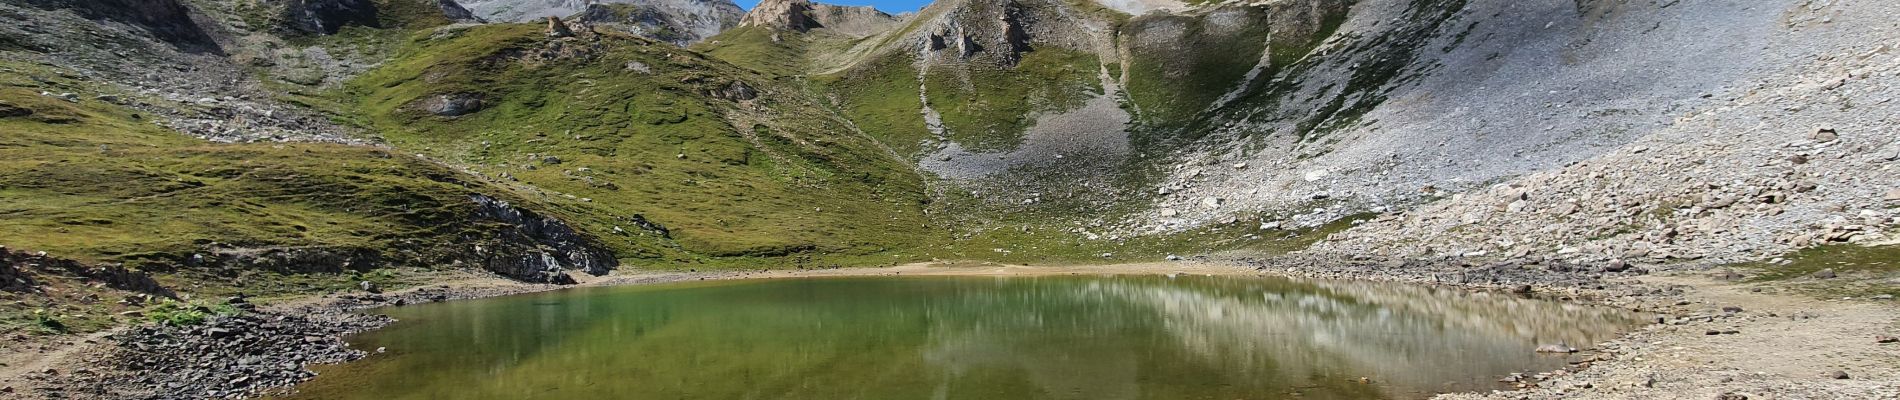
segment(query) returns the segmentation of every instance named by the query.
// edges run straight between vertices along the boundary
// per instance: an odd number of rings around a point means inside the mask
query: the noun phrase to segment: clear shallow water
[[[1539,343],[1589,344],[1609,339],[1634,320],[1616,311],[1493,295],[1401,285],[1232,277],[1093,276],[1089,277],[967,277],[843,278],[731,281],[589,289],[385,309],[401,323],[354,339],[355,348],[389,350],[355,363],[326,367],[293,398],[326,399],[1347,399],[1418,398],[1437,392],[1493,389],[1502,374],[1560,368],[1565,358],[1532,353]]]

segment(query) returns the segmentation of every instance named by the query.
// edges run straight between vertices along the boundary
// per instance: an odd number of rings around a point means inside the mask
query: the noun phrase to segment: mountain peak
[[[822,28],[847,35],[860,37],[872,35],[882,31],[901,19],[868,6],[845,6],[816,3],[806,0],[763,0],[742,19],[739,26],[761,27],[770,29],[801,32]]]

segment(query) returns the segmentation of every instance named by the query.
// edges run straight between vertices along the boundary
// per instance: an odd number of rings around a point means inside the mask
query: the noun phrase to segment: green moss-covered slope
[[[827,254],[872,254],[915,245],[931,232],[922,210],[927,198],[920,178],[903,162],[813,101],[796,85],[657,42],[615,33],[549,40],[537,26],[485,25],[452,32],[416,34],[391,62],[351,83],[341,96],[360,100],[356,110],[369,126],[394,145],[465,166],[477,173],[517,183],[540,198],[555,204],[584,229],[599,232],[631,229],[632,216],[664,226],[682,251],[715,258]],[[430,102],[446,94],[481,97],[481,110],[458,116],[441,116],[426,109]],[[663,254],[655,245],[634,237],[608,242],[633,259]]]

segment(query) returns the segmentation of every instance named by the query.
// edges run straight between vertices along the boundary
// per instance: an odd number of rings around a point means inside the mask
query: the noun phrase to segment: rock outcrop
[[[280,14],[285,28],[295,32],[325,35],[334,33],[346,26],[355,26],[376,27],[380,26],[378,7],[373,0],[279,0],[281,9]]]
[[[744,11],[730,1],[722,0],[625,0],[620,2],[591,4],[570,18],[606,29],[616,29],[682,46],[693,44],[739,24]]]
[[[853,37],[863,37],[886,31],[894,27],[903,20],[869,6],[845,6],[815,3],[808,0],[765,0],[760,3],[740,21],[739,26],[749,26],[788,31],[803,32],[824,28],[831,32]]]
[[[56,280],[75,280],[82,284],[99,284],[114,289],[173,298],[173,292],[155,280],[151,275],[144,272],[131,270],[119,265],[89,265],[73,260],[49,256],[42,252],[29,253],[22,251],[14,251],[0,245],[0,291],[25,293],[39,291],[42,284]]]
[[[79,13],[82,17],[95,20],[113,21],[142,28],[155,38],[187,52],[223,54],[224,50],[216,39],[215,31],[200,23],[198,15],[185,3],[175,0],[22,0],[25,4],[45,9],[70,9]]]
[[[479,259],[485,269],[508,277],[530,282],[570,284],[575,280],[566,271],[579,271],[595,275],[605,275],[619,264],[612,254],[562,221],[512,206],[508,202],[477,194],[469,196],[478,206],[473,218],[475,222],[491,225],[493,229],[485,229],[486,237],[472,238],[476,244],[471,253]]]
[[[398,7],[372,0],[265,0],[267,4],[278,8],[282,27],[290,33],[321,35],[335,34],[344,27],[355,26],[378,28],[397,27],[429,21],[439,24],[450,22],[480,22],[480,18],[454,0],[392,0],[413,3]]]

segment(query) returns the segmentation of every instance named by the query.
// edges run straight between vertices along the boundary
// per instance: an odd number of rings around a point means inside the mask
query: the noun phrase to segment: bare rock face
[[[334,34],[344,27],[355,26],[386,28],[387,11],[374,0],[264,0],[266,4],[278,8],[284,29],[294,33],[321,35]],[[472,22],[481,20],[454,0],[395,0],[417,2],[432,5],[440,11],[442,19],[453,22]],[[435,16],[405,15],[399,18],[432,18]]]
[[[378,8],[372,0],[284,0],[281,4],[282,10],[280,14],[284,21],[285,28],[298,32],[309,34],[333,34],[345,26],[362,26],[379,27]]]
[[[470,239],[477,243],[490,243],[489,248],[477,244],[473,252],[487,270],[522,281],[561,284],[570,284],[575,282],[565,271],[576,270],[595,275],[604,275],[617,266],[617,261],[612,254],[562,221],[512,206],[507,202],[481,195],[470,195],[471,199],[479,206],[474,221],[497,224],[490,237]]]
[[[742,19],[741,26],[755,26],[803,32],[823,27],[812,18],[811,12],[814,4],[806,0],[771,0],[761,2],[749,13]]]
[[[575,36],[574,31],[570,29],[564,21],[554,17],[548,17],[546,20],[546,35],[551,38],[562,38]]]
[[[450,20],[460,22],[484,22],[484,20],[476,16],[469,10],[454,0],[434,0],[443,13],[444,16]]]
[[[70,9],[89,19],[114,21],[143,28],[159,40],[170,44],[184,52],[222,54],[223,51],[214,36],[214,31],[203,26],[194,18],[195,12],[180,0],[24,0],[24,4],[44,9]]]
[[[477,17],[496,22],[527,22],[553,17],[580,21],[606,28],[616,28],[647,37],[680,45],[695,43],[737,25],[745,11],[730,0],[464,0],[463,4]]]
[[[589,5],[569,19],[608,29],[623,30],[634,34],[683,46],[698,42],[739,24],[744,11],[730,1],[690,0],[628,0],[624,2],[598,3]]]
[[[911,26],[915,28],[905,32],[899,40],[907,49],[932,63],[959,63],[974,60],[1000,65],[1014,65],[1023,54],[1044,46],[1092,53],[1112,53],[1102,33],[1111,31],[1108,21],[1076,17],[1083,12],[1067,3],[1047,0],[962,0],[935,3],[923,10]]]
[[[451,93],[436,96],[428,100],[424,106],[427,111],[437,116],[452,117],[470,114],[480,110],[484,107],[484,95],[477,93]]]
[[[808,0],[765,0],[744,17],[738,26],[754,26],[786,31],[807,32],[815,29],[826,28],[833,32],[856,37],[870,36],[893,27],[902,20],[871,7],[845,6],[813,3]]]

